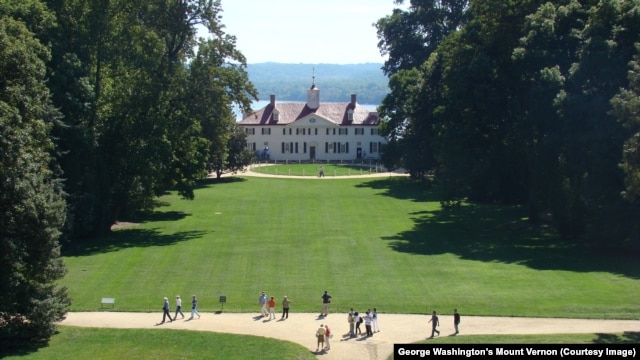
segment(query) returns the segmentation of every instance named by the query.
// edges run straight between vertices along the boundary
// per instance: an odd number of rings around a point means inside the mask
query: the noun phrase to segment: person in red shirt
[[[330,350],[330,341],[331,335],[332,337],[331,331],[328,325],[325,325],[325,341],[326,345],[325,349],[328,350]]]
[[[276,304],[274,298],[272,296],[268,302],[269,314],[269,320],[274,319],[276,318],[275,311],[275,306]]]

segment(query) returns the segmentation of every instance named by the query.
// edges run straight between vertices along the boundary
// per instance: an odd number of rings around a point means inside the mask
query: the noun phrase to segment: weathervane
[[[312,79],[312,87],[315,87],[315,66],[313,66]]]

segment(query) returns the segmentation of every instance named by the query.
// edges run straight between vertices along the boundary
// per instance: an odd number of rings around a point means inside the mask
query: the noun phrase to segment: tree
[[[56,282],[66,273],[61,259],[58,240],[65,218],[65,204],[61,182],[51,155],[53,144],[49,136],[52,124],[60,115],[51,105],[48,89],[45,84],[46,63],[50,55],[46,47],[38,41],[22,22],[13,19],[0,8],[0,79],[0,337],[1,351],[11,347],[20,348],[32,343],[40,344],[47,341],[55,330],[55,322],[63,319],[70,302],[65,288],[57,287]]]
[[[612,113],[625,127],[629,129],[631,134],[624,144],[622,161],[620,165],[625,174],[625,189],[623,193],[624,198],[631,202],[635,202],[640,194],[640,44],[636,46],[638,53],[630,64],[629,77],[630,85],[629,89],[620,89],[619,93],[612,99]]]
[[[69,230],[75,238],[106,232],[119,219],[152,208],[154,197],[170,189],[177,190],[185,199],[193,198],[196,181],[206,176],[208,144],[200,114],[217,111],[217,108],[205,108],[193,91],[198,82],[192,78],[189,62],[195,55],[197,26],[203,26],[219,39],[225,39],[220,20],[220,2],[209,0],[151,1],[47,0],[59,19],[60,28],[50,34],[54,56],[50,66],[51,87],[56,93],[54,100],[65,116],[62,125],[56,128],[62,166],[66,174],[70,201]],[[218,41],[212,49],[225,55],[234,50],[229,41]],[[218,97],[215,106],[230,107],[230,97]],[[233,89],[234,84],[220,82],[219,90]]]
[[[249,161],[239,147],[246,148],[246,135],[237,133],[240,131],[236,124],[233,108],[233,104],[238,104],[243,111],[249,111],[252,99],[256,99],[256,90],[249,81],[246,71],[246,59],[235,47],[235,37],[219,32],[216,38],[201,41],[196,56],[190,64],[190,91],[189,102],[192,116],[198,120],[201,127],[203,137],[209,141],[208,158],[209,170],[215,172],[218,178],[226,171],[235,172],[248,165]]]
[[[466,23],[469,0],[411,0],[409,10],[394,9],[392,14],[378,20],[376,24],[378,39],[378,47],[381,53],[389,56],[383,67],[384,74],[391,75],[403,69],[407,70],[420,67],[437,48],[442,40],[449,34],[458,30]],[[396,0],[395,3],[399,5],[403,4],[405,0]]]

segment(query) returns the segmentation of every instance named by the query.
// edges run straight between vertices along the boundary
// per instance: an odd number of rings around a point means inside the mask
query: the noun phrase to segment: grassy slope
[[[219,295],[227,295],[226,311],[257,311],[257,296],[262,289],[279,299],[286,294],[293,300],[292,311],[317,312],[320,308],[320,295],[325,288],[334,296],[333,311],[346,311],[349,307],[362,308],[377,307],[380,312],[421,313],[434,309],[447,315],[455,306],[466,314],[608,318],[636,318],[640,310],[640,268],[630,259],[586,255],[559,242],[550,234],[524,226],[520,209],[469,205],[455,211],[442,211],[433,195],[402,179],[350,179],[325,181],[284,179],[237,178],[213,183],[198,190],[194,201],[179,200],[174,194],[161,198],[164,205],[140,226],[117,231],[110,238],[75,249],[64,257],[70,272],[62,282],[70,288],[74,310],[98,310],[100,296],[116,297],[116,311],[160,311],[163,296],[199,294],[203,311],[220,310]]]

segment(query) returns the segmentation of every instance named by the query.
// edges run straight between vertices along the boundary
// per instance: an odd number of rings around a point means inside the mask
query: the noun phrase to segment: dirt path
[[[222,175],[223,177],[236,176],[250,176],[257,177],[280,178],[291,178],[315,180],[330,180],[335,179],[358,178],[375,178],[397,176],[409,176],[404,171],[400,170],[393,172],[378,172],[369,174],[359,175],[332,176],[327,174],[322,178],[315,176],[303,176],[281,175],[268,174],[252,171],[252,168],[268,166],[272,166],[275,164],[261,164],[257,165],[253,165],[246,170],[246,171],[235,174],[226,173]],[[210,174],[209,177],[215,177],[215,174]]]
[[[255,313],[204,313],[200,319],[189,320],[183,319],[158,325],[162,317],[162,313],[131,313],[102,311],[98,312],[70,313],[61,325],[91,327],[158,329],[180,329],[254,335],[290,341],[300,344],[313,352],[316,348],[315,332],[321,324],[329,325],[334,334],[329,351],[316,353],[317,358],[327,360],[350,359],[385,359],[393,353],[393,343],[410,343],[425,339],[430,333],[427,315],[379,314],[379,323],[381,331],[368,338],[359,336],[353,339],[344,336],[349,330],[346,314],[330,314],[325,318],[319,318],[317,314],[301,313],[292,313],[287,320],[264,320]],[[640,320],[601,320],[501,317],[468,317],[462,316],[459,336],[477,334],[608,333],[630,331],[640,331]],[[449,336],[453,333],[452,316],[440,315],[440,336]]]

